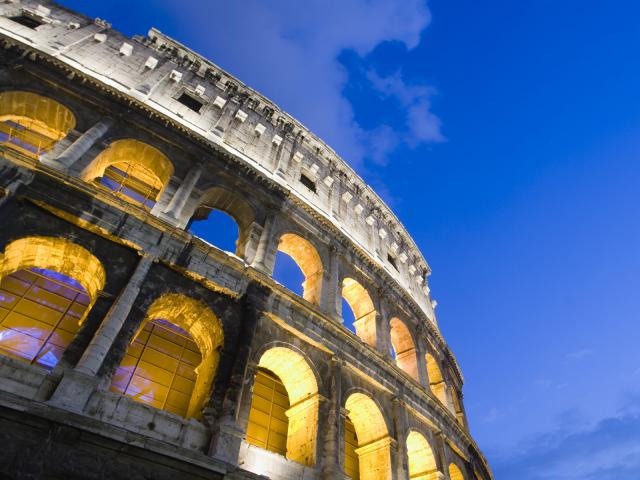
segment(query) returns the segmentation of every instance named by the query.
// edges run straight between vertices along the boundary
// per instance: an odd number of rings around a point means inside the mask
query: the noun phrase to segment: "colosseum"
[[[103,20],[90,18],[53,3],[15,0],[0,3],[0,393],[0,479],[234,479],[491,480],[491,469],[470,435],[462,399],[463,376],[438,327],[428,284],[429,266],[396,215],[330,147],[268,99],[190,49],[152,28],[147,35],[128,38]],[[223,212],[234,220],[238,233],[234,252],[226,251],[191,233],[193,224],[206,221],[212,212]],[[274,269],[283,257],[296,263],[304,279],[298,293],[274,279]]]

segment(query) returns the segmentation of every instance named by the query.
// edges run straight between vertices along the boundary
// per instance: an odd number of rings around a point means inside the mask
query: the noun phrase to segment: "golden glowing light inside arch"
[[[198,348],[202,357],[202,361],[196,368],[197,377],[187,412],[188,417],[197,417],[210,393],[218,366],[220,353],[220,349],[224,342],[223,330],[220,322],[207,305],[203,302],[181,294],[165,294],[153,302],[149,308],[145,319],[139,329],[137,335],[142,331],[147,323],[154,320],[162,320],[172,323],[185,331],[192,337]]]
[[[457,465],[453,463],[452,462],[449,466],[449,479],[452,480],[465,480],[465,478],[461,471]]]
[[[391,480],[391,442],[385,420],[379,408],[372,398],[362,393],[353,393],[348,398],[345,404],[345,408],[354,427],[358,441],[358,447],[356,451],[359,463],[360,480]]]
[[[53,237],[34,236],[18,239],[8,244],[0,257],[0,278],[22,269],[36,268],[56,271],[79,282],[85,290],[90,299],[89,312],[91,305],[95,302],[98,292],[103,289],[106,279],[104,267],[98,259],[86,249],[65,239]],[[84,321],[84,315],[80,321]]]
[[[259,361],[259,366],[272,372],[280,378],[289,396],[290,407],[286,412],[289,421],[287,436],[287,458],[303,464],[311,466],[315,464],[316,454],[317,431],[319,399],[316,376],[303,356],[287,347],[275,347],[264,352]]]
[[[281,236],[278,246],[278,250],[284,253],[292,258],[302,271],[305,278],[303,285],[303,298],[308,301],[317,305],[320,303],[320,298],[322,283],[323,267],[321,258],[317,251],[310,242],[296,234],[288,233]]]
[[[106,149],[98,155],[82,173],[81,177],[87,182],[104,176],[106,170],[110,167],[115,167],[144,184],[154,189],[157,193],[152,200],[156,200],[159,193],[167,184],[174,171],[171,161],[161,152],[152,146],[134,139],[122,139],[114,142]]]
[[[434,474],[437,472],[437,468],[435,458],[432,450],[426,438],[421,434],[415,431],[411,431],[407,437],[406,443],[407,447],[409,474],[410,479],[427,480],[431,480],[436,478]]]
[[[76,125],[76,119],[70,110],[55,100],[34,93],[23,91],[10,91],[0,93],[0,142],[12,148],[30,155],[38,155],[51,149],[53,145],[66,136]]]
[[[407,373],[416,380],[419,380],[416,350],[412,335],[404,322],[395,317],[390,320],[390,332],[391,340],[395,354],[397,366]]]
[[[352,309],[355,318],[354,323],[356,334],[366,343],[373,347],[376,347],[376,311],[372,300],[367,290],[358,282],[350,277],[343,280],[342,292],[342,296]]]
[[[447,387],[440,368],[436,359],[430,354],[426,354],[425,356],[430,387],[433,394],[437,397],[440,402],[448,408],[451,408],[448,401],[447,394]]]

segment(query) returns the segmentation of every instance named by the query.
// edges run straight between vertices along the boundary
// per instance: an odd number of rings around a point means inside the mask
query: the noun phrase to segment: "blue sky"
[[[440,327],[461,364],[466,380],[465,396],[472,432],[489,459],[498,480],[637,480],[640,476],[640,335],[638,281],[640,250],[640,94],[640,3],[630,0],[497,0],[482,2],[470,0],[329,0],[298,2],[291,0],[181,1],[96,2],[68,0],[65,5],[108,20],[127,33],[144,33],[153,25],[207,56],[278,103],[332,145],[384,196],[414,237],[434,270],[430,280]]]

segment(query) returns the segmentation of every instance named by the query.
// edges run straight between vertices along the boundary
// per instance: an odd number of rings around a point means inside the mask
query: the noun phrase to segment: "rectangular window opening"
[[[300,178],[300,182],[306,187],[310,190],[316,193],[316,188],[315,181],[314,183],[309,177],[304,174],[301,174]]]
[[[388,262],[394,267],[394,269],[398,270],[397,264],[395,258],[390,254],[388,254],[387,257]]]
[[[9,16],[10,20],[32,29],[35,29],[44,23],[32,17],[23,14],[21,15],[10,17]]]
[[[199,113],[202,107],[203,107],[203,103],[190,95],[186,93],[182,93],[177,100],[181,103],[197,113]]]

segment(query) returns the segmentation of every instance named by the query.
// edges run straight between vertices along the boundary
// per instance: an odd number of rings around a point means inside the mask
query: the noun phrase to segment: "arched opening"
[[[283,347],[275,347],[266,351],[260,359],[253,390],[249,420],[247,428],[247,442],[257,446],[284,455],[289,459],[310,466],[315,465],[319,398],[316,377],[304,357],[293,350]]]
[[[84,248],[64,239],[49,237],[27,237],[9,243],[0,257],[0,353],[48,368],[55,367],[66,349],[74,338],[105,282],[105,271],[99,260]]]
[[[404,371],[416,380],[419,380],[416,350],[413,338],[406,324],[399,319],[394,317],[390,322],[391,332],[390,330],[391,341],[395,356],[396,363],[400,369]]]
[[[281,236],[278,246],[278,251],[281,252],[291,258],[302,272],[305,280],[301,283],[302,291],[302,295],[304,299],[314,304],[319,305],[322,285],[323,267],[320,256],[314,246],[308,241],[296,234],[288,233]],[[295,292],[299,291],[296,285],[292,285],[291,280],[295,277],[292,274],[291,269],[287,269],[286,276],[282,275],[282,271],[278,271],[278,257],[276,257],[276,264],[274,268],[274,278],[285,286]]]
[[[189,225],[189,230],[202,239],[224,250],[235,253],[239,257],[244,258],[246,244],[250,234],[252,224],[255,220],[255,214],[253,209],[242,196],[224,188],[215,187],[204,192],[200,199],[198,206],[191,217]]]
[[[408,460],[409,478],[419,480],[435,480],[439,478],[434,454],[426,438],[421,434],[415,431],[411,431],[407,437],[406,443]]]
[[[354,451],[358,459],[357,476],[352,476],[353,479],[366,480],[391,480],[391,442],[386,423],[378,406],[369,396],[361,393],[353,393],[348,398],[345,404],[349,420],[353,425],[357,447]],[[349,447],[347,443],[348,438],[345,434],[345,453]],[[350,475],[355,475],[352,467]]]
[[[465,480],[465,478],[460,469],[456,464],[452,463],[449,466],[449,480]]]
[[[447,386],[443,377],[442,372],[436,359],[432,355],[428,353],[425,355],[430,388],[435,397],[445,406],[450,409],[451,409],[448,399]]]
[[[342,296],[349,306],[354,317],[353,324],[356,335],[369,345],[376,348],[376,311],[372,300],[367,291],[362,285],[352,278],[345,278],[343,281]]]
[[[86,181],[94,181],[108,189],[118,196],[132,203],[150,209],[154,206],[160,195],[173,173],[173,166],[170,160],[162,153],[152,146],[134,139],[122,139],[114,142],[106,149],[98,155],[82,173],[81,177]]]
[[[113,378],[111,389],[146,404],[186,417],[200,418],[203,407],[210,394],[219,359],[219,351],[224,341],[222,326],[217,318],[205,303],[181,294],[166,294],[158,299],[151,305],[143,322],[138,330]]]
[[[50,150],[54,145],[68,134],[76,125],[76,120],[72,112],[66,107],[54,100],[34,93],[23,91],[0,92],[0,144],[29,156],[36,157]]]
[[[238,226],[233,217],[219,210],[211,209],[208,213],[205,219],[194,221],[188,226],[190,232],[208,243],[228,252],[237,254],[239,230]]]

